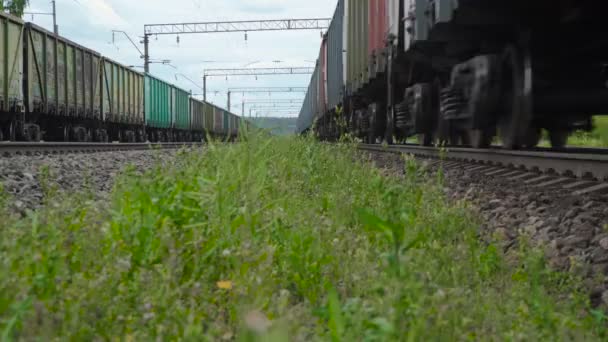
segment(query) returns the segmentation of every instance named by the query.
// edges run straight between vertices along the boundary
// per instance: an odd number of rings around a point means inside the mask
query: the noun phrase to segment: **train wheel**
[[[568,139],[569,133],[567,129],[563,129],[557,128],[559,129],[553,129],[549,130],[549,137],[551,144],[552,147],[557,149],[566,147],[566,146]]]
[[[0,126],[0,141],[4,141],[4,136],[3,127]]]
[[[434,137],[433,134],[429,133],[421,133],[416,137],[418,137],[418,141],[421,146],[432,146],[434,141]]]
[[[387,110],[387,120],[386,127],[384,135],[384,141],[389,145],[395,144],[394,143],[394,130],[395,132],[394,125],[394,115],[392,112],[395,110],[393,109],[389,110]]]
[[[69,142],[71,139],[71,128],[69,125],[65,125],[63,131],[63,138],[64,142]]]
[[[479,130],[469,130],[469,141],[471,146],[475,148],[487,148],[491,145],[494,135],[493,130],[487,129],[483,129]]]
[[[7,135],[8,140],[13,142],[17,141],[17,122],[14,120],[12,120],[9,125],[8,130],[8,137]]]
[[[503,54],[503,74],[504,86],[505,112],[501,116],[498,124],[503,145],[506,149],[515,149],[520,147],[525,144],[525,139],[530,127],[532,118],[532,68],[530,55],[513,46],[508,46]]]
[[[522,145],[527,148],[533,148],[537,146],[540,142],[542,134],[541,128],[533,126],[530,126],[526,131],[522,137]]]
[[[39,142],[41,139],[41,134],[40,129],[38,125],[27,124],[25,127],[24,132],[24,137],[26,141],[31,142]]]

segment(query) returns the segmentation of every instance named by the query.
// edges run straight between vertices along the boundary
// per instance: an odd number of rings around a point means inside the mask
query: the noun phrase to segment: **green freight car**
[[[26,111],[30,117],[44,127],[46,137],[61,137],[67,141],[89,141],[100,127],[91,123],[101,123],[103,119],[101,115],[101,94],[99,84],[101,54],[84,47],[28,22],[25,26],[24,41],[24,50],[25,58],[24,73],[27,77],[25,96]],[[35,129],[25,130],[26,140],[40,140],[40,132]]]
[[[20,19],[6,14],[0,13],[0,113],[0,140],[7,138],[11,140],[15,140],[17,132],[22,131],[25,126],[23,113],[24,99],[22,84],[23,56],[23,34],[24,24]]]
[[[174,119],[173,124],[177,141],[182,141],[189,140],[188,136],[190,133],[191,126],[190,105],[190,93],[177,87],[172,87],[172,110]]]
[[[103,130],[106,135],[98,141],[108,141],[107,134],[113,140],[132,142],[142,142],[146,140],[144,125],[145,121],[144,112],[144,75],[130,68],[124,66],[119,63],[107,58],[103,58],[101,77],[102,111],[107,130]]]
[[[160,79],[146,73],[144,82],[145,112],[146,124],[148,128],[148,137],[150,141],[171,141],[175,138],[179,140],[186,139],[190,129],[190,93]]]

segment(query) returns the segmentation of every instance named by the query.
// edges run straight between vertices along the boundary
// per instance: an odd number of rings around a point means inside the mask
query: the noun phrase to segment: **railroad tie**
[[[576,191],[572,194],[575,196],[585,195],[595,193],[608,193],[608,183],[602,183],[593,186]]]

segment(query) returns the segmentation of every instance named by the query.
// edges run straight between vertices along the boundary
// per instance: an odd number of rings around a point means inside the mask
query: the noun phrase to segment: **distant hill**
[[[277,135],[289,135],[294,134],[296,128],[297,118],[275,117],[260,117],[248,119],[255,125],[260,128],[266,129],[270,129],[272,134]]]

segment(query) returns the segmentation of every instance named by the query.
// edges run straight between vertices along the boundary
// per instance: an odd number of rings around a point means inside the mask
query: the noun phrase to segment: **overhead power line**
[[[331,18],[312,18],[308,19],[289,19],[267,20],[232,21],[210,22],[186,23],[148,24],[144,26],[145,35],[166,35],[185,34],[208,33],[242,32],[257,31],[299,30],[326,29],[330,26]]]
[[[145,71],[149,73],[149,44],[150,36],[167,35],[176,35],[179,43],[179,34],[202,34],[215,33],[238,32],[245,32],[245,39],[247,39],[247,32],[260,31],[305,30],[322,29],[328,29],[331,22],[331,18],[308,18],[306,19],[287,19],[265,20],[232,21],[212,22],[177,23],[155,24],[150,24],[144,25],[144,59]]]
[[[251,94],[262,93],[289,93],[296,92],[307,93],[307,87],[245,87],[243,88],[229,88],[228,91],[235,93]]]
[[[308,67],[282,67],[278,68],[246,68],[224,69],[208,69],[204,70],[204,77],[212,77],[235,76],[252,76],[275,75],[282,75],[305,74],[311,74],[314,72],[314,68]]]

